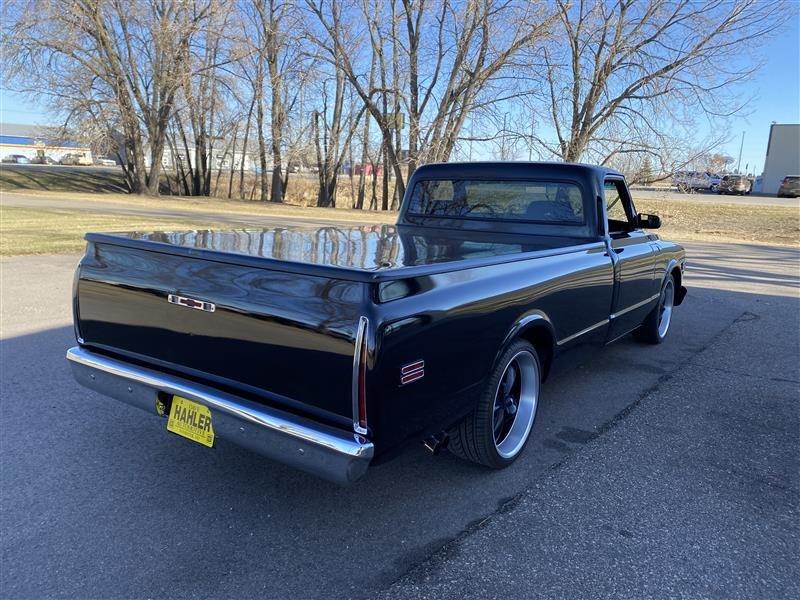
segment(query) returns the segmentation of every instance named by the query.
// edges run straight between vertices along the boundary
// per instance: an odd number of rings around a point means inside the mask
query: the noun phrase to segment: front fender
[[[687,293],[687,289],[682,285],[683,271],[683,260],[679,260],[678,258],[672,258],[668,263],[666,268],[662,276],[662,282],[666,281],[666,277],[670,275],[676,267],[678,270],[679,274],[676,282],[677,286],[674,303],[676,307],[682,303]]]

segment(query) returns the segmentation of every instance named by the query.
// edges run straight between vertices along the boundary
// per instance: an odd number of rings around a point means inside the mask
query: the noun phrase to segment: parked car
[[[87,153],[65,153],[59,161],[59,164],[64,165],[76,165],[89,166],[94,164],[91,155],[87,155]]]
[[[721,180],[718,191],[719,194],[733,194],[744,195],[750,192],[752,187],[752,183],[745,175],[725,175]]]
[[[782,179],[777,195],[779,197],[800,197],[800,175],[795,175],[793,176],[787,176]]]
[[[94,159],[94,164],[98,166],[110,166],[112,167],[117,165],[117,161],[112,158],[107,156],[99,156]]]
[[[673,174],[673,184],[681,191],[686,192],[690,192],[698,190],[713,191],[717,191],[721,180],[719,175],[709,172],[685,171],[681,171]]]
[[[24,164],[28,164],[32,161],[28,157],[18,154],[12,154],[4,157],[2,160],[3,163]]]
[[[50,165],[56,164],[56,162],[51,156],[43,155],[38,155],[32,159],[31,158],[31,163],[35,164]]]
[[[271,458],[343,484],[360,478],[371,463],[387,459],[408,443],[423,441],[434,453],[446,445],[458,456],[492,468],[508,467],[521,453],[531,434],[543,382],[555,366],[572,367],[567,349],[601,347],[631,332],[642,342],[658,344],[668,336],[674,309],[683,299],[684,249],[645,230],[660,227],[658,216],[637,213],[622,173],[602,167],[543,163],[452,163],[421,166],[409,180],[396,226],[296,227],[207,232],[91,233],[75,279],[74,311],[77,345],[66,353],[75,377],[82,385],[162,417],[165,430],[211,448],[221,439],[240,444]]]

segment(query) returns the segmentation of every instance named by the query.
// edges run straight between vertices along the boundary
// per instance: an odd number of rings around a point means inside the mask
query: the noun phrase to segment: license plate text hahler
[[[179,396],[174,395],[167,426],[167,430],[209,447],[213,447],[214,439],[214,433],[211,413],[208,407]]]

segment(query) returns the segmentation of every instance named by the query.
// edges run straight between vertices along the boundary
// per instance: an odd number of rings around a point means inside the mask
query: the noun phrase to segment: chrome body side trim
[[[212,413],[214,430],[217,436],[250,449],[269,458],[340,484],[352,482],[363,476],[374,454],[374,445],[364,437],[256,403],[204,385],[104,356],[80,347],[73,347],[66,352],[76,380],[86,387],[156,415],[156,403],[159,393],[182,396],[208,407]]]
[[[642,307],[658,299],[661,293],[658,293],[642,301],[630,306],[625,308],[610,315],[610,319],[612,320],[627,313]]]
[[[592,331],[609,323],[609,319],[604,319],[584,329],[557,342],[557,345],[560,346],[569,342],[583,335]]]
[[[365,317],[361,315],[359,322],[355,338],[353,362],[352,383],[352,400],[353,428],[356,433],[362,435],[366,435],[368,430],[360,425],[359,414],[359,378],[363,351],[369,320]]]

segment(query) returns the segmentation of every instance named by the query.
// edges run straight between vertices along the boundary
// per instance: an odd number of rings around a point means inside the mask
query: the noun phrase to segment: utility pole
[[[740,149],[737,166],[737,174],[741,174],[741,162],[743,146],[743,145],[745,133],[743,130],[741,140]]]

